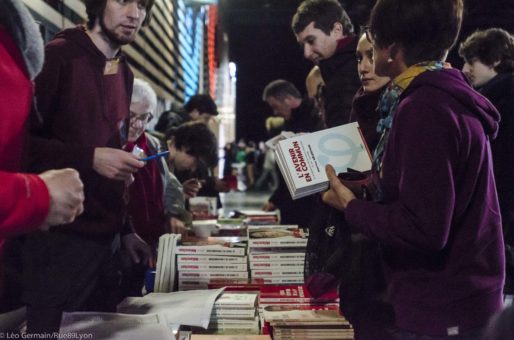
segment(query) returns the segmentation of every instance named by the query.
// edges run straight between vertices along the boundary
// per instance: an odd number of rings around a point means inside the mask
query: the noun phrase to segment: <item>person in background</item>
[[[218,115],[217,106],[213,99],[208,94],[196,94],[187,101],[182,110],[175,112],[166,112],[162,114],[156,126],[156,130],[164,132],[165,140],[169,140],[173,136],[175,131],[178,127],[186,122],[200,122],[208,126],[211,131],[217,136],[217,125],[214,118]],[[228,191],[228,187],[225,182],[217,177],[217,162],[212,167],[206,168],[202,166],[198,167],[194,172],[188,171],[176,171],[175,174],[183,186],[185,191],[194,192],[195,195],[217,197],[218,207],[221,207],[221,201],[219,197],[219,193]]]
[[[185,234],[187,230],[184,223],[186,213],[183,193],[181,184],[169,170],[165,156],[147,161],[145,167],[134,174],[134,182],[129,188],[129,212],[135,230],[140,237],[155,250],[158,245],[159,237],[166,232],[170,232],[178,234]],[[157,104],[157,98],[153,89],[146,81],[135,78],[130,107],[130,118],[128,134],[128,141],[124,148],[128,152],[136,153],[139,158],[147,157],[161,152],[160,143],[157,138],[145,132],[147,124],[152,118]],[[151,264],[142,262],[136,263],[133,256],[127,256],[122,252],[123,277],[122,282],[122,296],[141,296],[146,271],[150,268]]]
[[[270,189],[273,191],[277,189],[279,181],[277,172],[276,167],[276,158],[275,151],[269,147],[265,146],[263,169],[261,174],[256,182],[256,186],[255,186],[257,190],[266,190]],[[271,182],[268,181],[269,178],[271,178]]]
[[[456,41],[461,25],[463,13],[463,0],[416,1],[408,0],[378,0],[372,10],[368,37],[373,46],[374,68],[377,75],[390,77],[392,81],[381,98],[379,108],[386,116],[379,126],[383,134],[374,152],[372,175],[379,189],[375,201],[358,200],[351,191],[341,183],[330,165],[326,169],[331,188],[322,196],[325,202],[342,211],[351,230],[380,243],[386,271],[389,298],[395,310],[395,339],[481,339],[489,318],[501,309],[504,277],[504,252],[500,213],[495,186],[489,140],[494,138],[498,130],[499,114],[489,101],[471,88],[461,72],[444,63],[447,53]]]
[[[305,82],[308,97],[313,99],[316,106],[318,110],[321,120],[325,122],[325,108],[324,101],[321,94],[322,94],[324,86],[325,85],[321,75],[321,72],[318,65],[315,65],[310,71],[307,76]]]
[[[182,124],[189,121],[196,121],[205,123],[209,126],[214,118],[218,115],[217,106],[213,99],[208,94],[196,94],[189,99],[183,107],[178,109],[176,108],[163,112],[159,117],[159,119],[154,129],[166,136],[170,136],[172,134],[172,130],[175,129]]]
[[[310,60],[319,67],[324,84],[323,96],[325,124],[328,128],[348,123],[354,94],[361,85],[356,71],[356,62],[354,56],[357,40],[354,34],[354,29],[350,19],[345,11],[337,0],[305,0],[298,7],[292,19],[292,29],[298,42],[302,46],[305,58]]]
[[[49,227],[73,222],[82,213],[84,197],[83,184],[76,169],[47,170],[39,174],[22,173],[23,167],[22,160],[25,153],[26,125],[32,102],[32,81],[42,68],[44,59],[43,42],[37,25],[21,0],[11,0],[0,2],[0,116],[2,121],[0,125],[0,259],[0,313],[8,310],[10,306],[11,294],[3,291],[5,282],[2,269],[4,265],[3,250],[9,238],[37,230],[48,230]]]
[[[319,87],[324,85],[324,83],[319,66],[318,65],[314,65],[308,74],[305,81],[307,83],[305,84],[306,88],[308,97],[315,99],[316,99],[316,95]]]
[[[245,165],[246,182],[247,190],[251,190],[254,189],[255,181],[257,151],[256,149],[256,145],[254,141],[249,141],[244,150],[245,154],[245,159],[246,167]]]
[[[209,167],[217,164],[217,141],[215,135],[205,124],[198,122],[187,122],[178,127],[171,138],[167,142],[169,152],[170,151],[168,160],[171,171],[194,171],[201,167]],[[184,187],[184,193],[187,198],[194,197]]]
[[[270,107],[276,115],[284,118],[284,123],[282,127],[284,131],[290,131],[295,133],[316,131],[321,129],[323,125],[313,101],[309,97],[303,98],[297,88],[289,81],[279,79],[271,82],[264,88],[262,98]],[[264,211],[280,210],[282,224],[297,224],[301,227],[310,227],[311,214],[310,210],[314,203],[314,197],[310,196],[295,200],[292,199],[285,182],[282,176],[280,176],[279,185],[263,207]]]
[[[495,177],[502,218],[506,252],[506,280],[504,294],[514,295],[514,154],[513,148],[514,120],[514,36],[501,28],[491,28],[486,30],[478,31],[470,35],[459,47],[459,54],[466,61],[462,69],[474,88],[491,101],[498,110],[501,117],[498,134],[491,144]]]
[[[151,248],[134,233],[127,217],[127,187],[133,180],[133,174],[146,165],[134,155],[121,149],[126,140],[127,127],[133,80],[133,75],[121,50],[121,46],[131,43],[142,26],[149,24],[153,0],[86,0],[87,25],[63,30],[45,47],[45,61],[42,71],[35,80],[37,105],[41,119],[36,113],[32,114],[31,141],[29,158],[31,171],[41,171],[58,167],[72,167],[77,169],[84,183],[85,198],[84,213],[72,223],[53,228],[47,233],[33,233],[25,240],[23,252],[24,289],[23,298],[27,306],[27,333],[52,333],[58,331],[63,311],[77,311],[81,310],[114,312],[120,296],[119,286],[120,272],[117,256],[120,241],[137,262],[146,262],[151,256]]]
[[[358,122],[369,150],[373,154],[379,139],[380,135],[377,131],[377,125],[381,117],[377,107],[381,95],[386,85],[390,82],[390,78],[386,76],[378,76],[374,71],[373,47],[366,37],[366,34],[362,33],[358,41],[356,50],[357,68],[360,81],[362,85],[353,98],[350,120]]]

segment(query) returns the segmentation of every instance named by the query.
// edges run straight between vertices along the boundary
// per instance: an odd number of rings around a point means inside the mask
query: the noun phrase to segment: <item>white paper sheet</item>
[[[152,339],[175,340],[173,332],[167,325],[164,316],[157,314],[135,315],[120,314],[116,313],[84,312],[78,312],[68,313],[64,312],[62,317],[60,331],[60,338],[108,339],[121,340]]]
[[[207,329],[214,304],[217,297],[223,292],[224,288],[213,290],[201,290],[183,291],[167,293],[152,293],[142,297],[132,297],[124,299],[118,306],[118,312],[132,314],[161,313],[165,316],[168,324],[176,324],[201,327]]]

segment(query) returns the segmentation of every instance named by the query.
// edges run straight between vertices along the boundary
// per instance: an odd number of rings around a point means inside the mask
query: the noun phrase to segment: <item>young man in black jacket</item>
[[[360,82],[357,72],[357,62],[355,56],[355,52],[358,40],[354,34],[353,26],[349,17],[337,0],[305,0],[298,8],[292,20],[292,28],[297,40],[303,48],[304,56],[319,66],[325,84],[324,95],[325,123],[328,128],[348,123],[351,110],[353,97],[360,86]]]

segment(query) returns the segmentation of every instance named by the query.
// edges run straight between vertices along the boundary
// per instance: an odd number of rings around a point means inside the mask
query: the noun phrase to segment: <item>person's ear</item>
[[[193,110],[189,112],[189,116],[192,118],[195,118],[199,116],[200,114],[199,110],[197,109],[193,109]]]
[[[288,106],[291,107],[293,97],[289,94],[285,96],[282,101],[284,103]]]
[[[387,49],[389,56],[387,62],[390,63],[398,56],[399,49],[399,45],[396,43],[391,43],[387,48]]]
[[[341,23],[339,22],[335,22],[333,25],[333,27],[331,33],[341,34],[342,35],[344,34],[343,29],[343,27]]]
[[[175,146],[175,137],[172,137],[166,141],[168,149],[172,149],[173,148],[174,150]]]

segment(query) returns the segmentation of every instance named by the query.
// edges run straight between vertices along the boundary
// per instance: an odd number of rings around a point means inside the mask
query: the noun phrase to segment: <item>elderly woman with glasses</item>
[[[158,242],[159,237],[166,232],[182,233],[186,231],[182,220],[186,214],[185,210],[181,184],[169,170],[166,157],[158,157],[146,162],[144,167],[134,174],[134,181],[129,188],[129,212],[135,230],[140,237],[154,249]],[[157,105],[157,97],[151,86],[146,82],[140,79],[135,79],[130,107],[130,119],[128,133],[128,140],[124,150],[131,152],[141,159],[159,153],[161,147],[158,139],[145,132],[147,125],[151,120]],[[128,254],[131,256],[122,256],[123,268],[122,292],[124,296],[141,296],[145,272],[149,267],[149,263],[142,263],[136,254]]]

